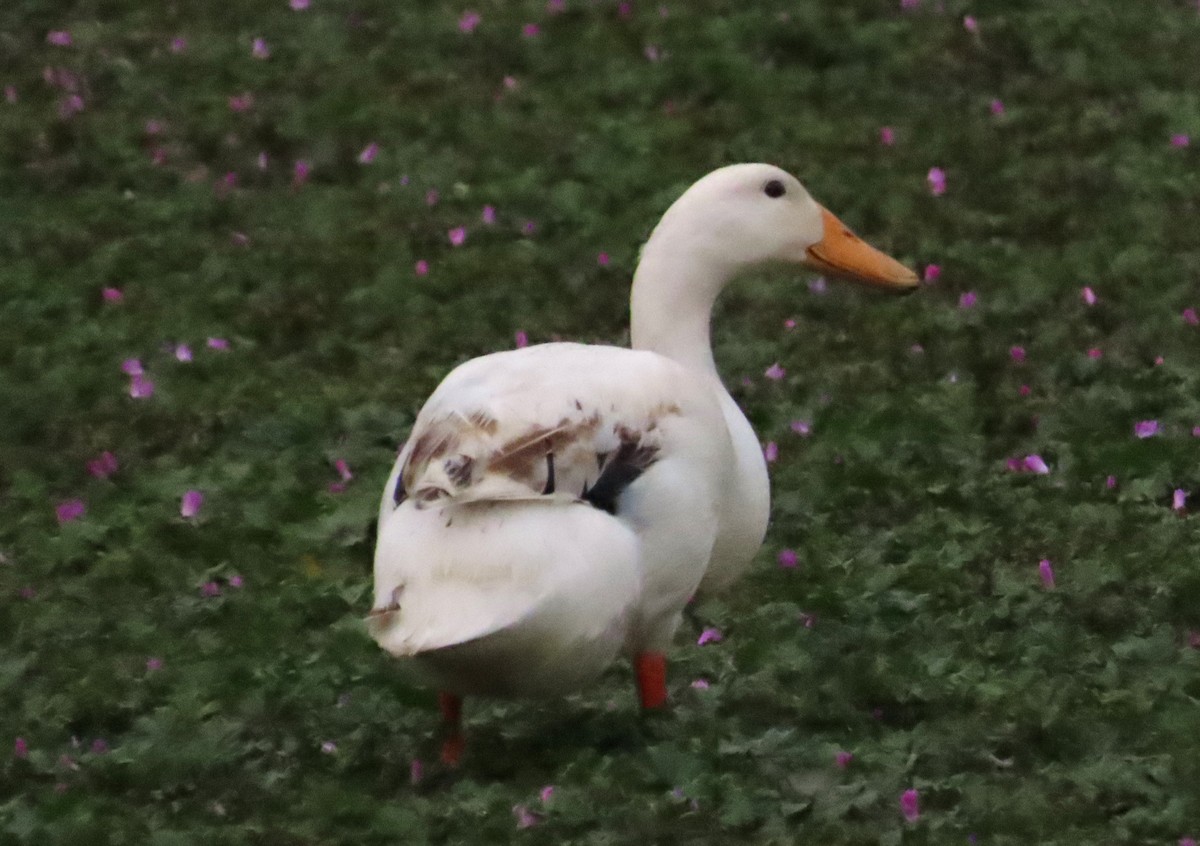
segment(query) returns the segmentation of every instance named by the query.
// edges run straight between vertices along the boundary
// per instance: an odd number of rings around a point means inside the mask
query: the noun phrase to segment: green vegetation
[[[0,844],[334,844],[461,843],[1177,844],[1200,835],[1200,330],[1200,207],[1200,13],[1185,0],[830,2],[633,1],[477,2],[471,6],[379,0],[146,3],[8,0],[0,14],[0,266]],[[670,714],[642,721],[626,665],[565,702],[467,702],[471,751],[457,774],[436,766],[434,695],[409,685],[359,625],[369,603],[371,526],[384,478],[421,402],[453,364],[527,336],[622,343],[635,251],[670,200],[709,168],[740,160],[769,160],[794,171],[820,200],[879,248],[941,275],[919,295],[899,301],[779,271],[748,278],[722,301],[716,323],[717,360],[764,440],[775,442],[773,528],[753,574],[728,595],[699,604],[672,653]],[[905,821],[900,795],[918,790],[920,819]],[[722,641],[695,646],[702,625],[722,630]],[[187,491],[204,495],[193,517],[180,516]],[[945,172],[945,193],[933,194],[930,168]]]

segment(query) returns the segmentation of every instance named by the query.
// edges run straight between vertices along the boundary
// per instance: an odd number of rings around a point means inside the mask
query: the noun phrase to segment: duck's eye
[[[764,193],[771,198],[779,198],[785,194],[786,190],[782,182],[778,180],[770,180],[764,187]]]

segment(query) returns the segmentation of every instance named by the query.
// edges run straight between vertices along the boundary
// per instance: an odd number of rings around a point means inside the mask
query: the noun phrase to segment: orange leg
[[[465,749],[465,740],[462,730],[462,698],[457,695],[445,692],[439,692],[438,699],[445,732],[441,753],[441,761],[448,766],[454,767],[458,765]]]
[[[651,710],[663,707],[667,700],[666,677],[666,659],[664,653],[647,651],[636,654],[634,661],[637,686],[642,709]]]

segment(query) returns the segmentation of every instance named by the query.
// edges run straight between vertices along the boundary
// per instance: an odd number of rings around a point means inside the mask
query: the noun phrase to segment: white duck
[[[691,595],[728,585],[745,569],[763,541],[770,509],[767,471],[758,438],[719,378],[710,347],[709,318],[718,293],[741,271],[768,261],[794,262],[900,292],[918,286],[916,274],[867,245],[814,200],[794,177],[769,164],[741,164],[715,170],[693,185],[669,208],[646,244],[632,285],[631,349],[557,342],[488,355],[464,363],[449,374],[425,404],[389,478],[380,506],[373,605],[368,621],[373,638],[390,654],[409,659],[437,686],[448,731],[442,758],[454,764],[462,753],[461,696],[553,695],[574,689],[601,673],[622,650],[633,659],[642,707],[657,708],[666,702],[665,653]]]

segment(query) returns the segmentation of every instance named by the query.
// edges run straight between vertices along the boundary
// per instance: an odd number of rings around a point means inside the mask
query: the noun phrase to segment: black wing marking
[[[636,442],[623,442],[605,466],[593,486],[589,487],[585,486],[580,498],[601,510],[613,515],[617,514],[617,501],[621,494],[649,468],[657,461],[658,448],[653,446],[644,446]]]

